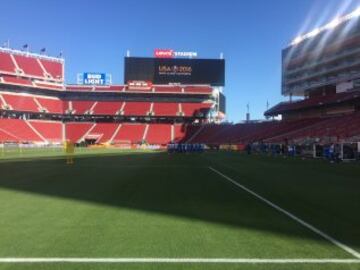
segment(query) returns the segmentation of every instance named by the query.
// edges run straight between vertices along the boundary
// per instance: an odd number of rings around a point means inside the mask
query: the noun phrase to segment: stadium
[[[283,269],[360,269],[360,181],[360,30],[360,8],[298,37],[283,49],[281,62],[282,74],[281,93],[285,100],[264,111],[265,120],[247,120],[234,124],[226,122],[226,61],[221,54],[219,58],[198,58],[196,52],[155,49],[152,56],[130,56],[129,51],[123,59],[124,71],[122,84],[113,84],[111,74],[94,72],[77,73],[77,84],[68,84],[65,77],[67,59],[29,52],[27,44],[21,51],[8,46],[0,47],[0,213],[0,269]]]
[[[218,101],[221,95],[210,84],[204,85],[199,84],[189,85],[178,84],[174,85],[164,84],[154,84],[150,81],[140,79],[151,76],[155,64],[157,69],[161,67],[177,67],[175,62],[189,62],[187,68],[192,61],[200,62],[198,72],[208,72],[203,68],[215,60],[192,60],[180,59],[172,60],[164,59],[159,62],[169,62],[160,67],[161,63],[154,63],[155,58],[126,58],[128,68],[125,85],[64,85],[64,60],[7,49],[1,49],[0,55],[2,65],[1,70],[2,82],[1,89],[2,128],[1,141],[20,143],[25,142],[33,144],[59,144],[67,140],[77,143],[138,145],[145,144],[164,146],[171,142],[177,142],[183,140],[186,132],[185,124],[196,122],[200,123],[209,120],[208,114],[219,114]],[[183,71],[177,70],[175,76],[171,70],[165,72],[173,75],[157,75],[161,77],[180,77]],[[150,70],[144,70],[144,61],[148,64]],[[216,60],[215,64],[219,63],[224,67],[224,61]],[[104,75],[85,73],[90,77]],[[212,119],[216,121],[217,116]]]

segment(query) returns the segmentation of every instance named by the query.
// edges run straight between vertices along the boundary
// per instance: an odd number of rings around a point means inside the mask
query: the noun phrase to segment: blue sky
[[[77,73],[87,71],[107,72],[112,74],[114,83],[123,83],[123,58],[128,48],[133,56],[152,56],[153,48],[170,48],[182,51],[197,51],[201,58],[217,58],[222,51],[226,60],[226,82],[225,93],[227,97],[227,114],[230,121],[236,122],[245,119],[246,103],[250,104],[251,119],[261,119],[268,99],[271,106],[284,99],[280,94],[280,86],[281,68],[280,64],[281,50],[299,33],[313,29],[340,14],[347,12],[359,5],[360,0],[225,0],[218,1],[206,0],[184,0],[180,1],[160,0],[78,0],[21,0],[13,0],[1,2],[3,12],[0,18],[0,40],[1,44],[9,38],[11,47],[19,49],[26,43],[30,45],[32,51],[37,52],[43,47],[47,47],[47,54],[55,56],[62,50],[66,61],[66,79],[68,83],[75,82]]]

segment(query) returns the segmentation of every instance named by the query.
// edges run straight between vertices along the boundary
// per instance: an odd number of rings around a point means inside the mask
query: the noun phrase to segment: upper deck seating
[[[64,77],[63,72],[63,63],[46,59],[40,59],[40,61],[47,73],[47,74],[51,75],[52,78],[56,80],[63,81]]]
[[[43,78],[46,78],[44,71],[35,57],[29,57],[25,55],[22,55],[14,54],[14,57],[19,67],[24,73],[26,75]]]
[[[4,73],[8,73],[15,74],[16,70],[16,67],[9,53],[3,52],[0,51],[0,74]]]
[[[8,50],[2,50],[0,53],[0,75],[4,75],[19,76],[46,81],[55,81],[62,84],[64,80],[63,67],[64,63],[61,59],[42,56],[24,52]]]

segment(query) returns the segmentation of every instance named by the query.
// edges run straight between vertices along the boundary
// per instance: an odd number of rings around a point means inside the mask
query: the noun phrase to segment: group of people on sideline
[[[248,143],[245,147],[245,152],[248,154],[256,153],[269,154],[273,156],[279,156],[277,155],[293,157],[295,156],[306,157],[324,158],[332,163],[337,162],[344,160],[360,160],[360,143],[338,144],[334,143],[330,144],[322,145],[311,144],[307,145],[300,145],[284,143],[285,144],[275,144],[253,143]]]
[[[168,144],[167,149],[169,154],[170,153],[195,153],[193,152],[198,153],[203,152],[205,148],[204,144],[200,144],[196,143],[197,144],[176,143],[171,143],[173,144]]]

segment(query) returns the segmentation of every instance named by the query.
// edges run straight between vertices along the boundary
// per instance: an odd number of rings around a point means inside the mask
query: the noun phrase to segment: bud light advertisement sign
[[[106,83],[106,74],[104,73],[97,73],[85,72],[87,73],[83,73],[83,84],[86,85],[105,85]]]

